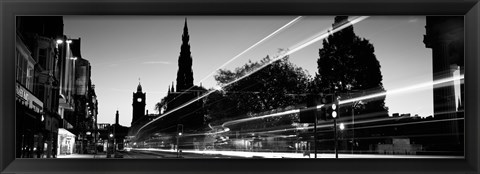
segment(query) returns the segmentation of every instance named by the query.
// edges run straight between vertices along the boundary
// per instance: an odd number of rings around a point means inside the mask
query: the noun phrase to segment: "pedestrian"
[[[303,154],[303,157],[308,156],[310,159],[310,151],[309,150],[305,150]]]

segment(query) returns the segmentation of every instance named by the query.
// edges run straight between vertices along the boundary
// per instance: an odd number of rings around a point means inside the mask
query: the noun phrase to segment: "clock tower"
[[[133,93],[133,100],[132,107],[133,105],[132,118],[132,125],[141,118],[145,115],[146,97],[146,93],[143,93],[142,91],[142,87],[139,81],[139,84],[137,88],[137,92],[135,93]]]

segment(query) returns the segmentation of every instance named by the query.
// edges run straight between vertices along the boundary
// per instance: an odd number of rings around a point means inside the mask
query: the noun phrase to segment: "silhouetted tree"
[[[318,85],[312,85],[318,91],[329,93],[335,88],[337,93],[341,96],[353,92],[366,94],[384,92],[382,81],[382,75],[380,69],[380,65],[374,53],[374,47],[368,40],[359,37],[355,35],[352,25],[332,34],[328,38],[323,40],[323,48],[319,50],[318,69],[317,79],[313,82]],[[384,100],[385,96],[365,101],[363,113],[383,112],[387,111]],[[339,27],[339,26],[348,22],[348,16],[336,16],[333,28]]]
[[[223,91],[215,91],[206,97],[205,105],[206,113],[207,111],[206,121],[210,123],[220,123],[234,116],[237,116],[236,109],[236,102],[227,97]]]
[[[266,66],[262,69],[236,82],[224,87],[222,93],[218,93],[216,97],[228,102],[222,104],[222,108],[231,111],[237,116],[252,115],[252,114],[297,105],[303,102],[309,79],[307,75],[302,68],[297,67],[290,62],[287,56],[274,62]],[[235,69],[234,71],[226,70],[220,70],[215,78],[220,85],[225,85],[255,70],[271,60],[268,55],[259,62],[250,62],[243,66]],[[270,122],[280,118],[273,118],[266,120]],[[219,108],[215,110],[223,110]],[[231,102],[231,105],[226,104]],[[214,112],[214,110],[209,110]]]

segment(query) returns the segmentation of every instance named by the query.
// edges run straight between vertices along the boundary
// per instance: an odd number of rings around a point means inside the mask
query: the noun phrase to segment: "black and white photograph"
[[[465,159],[465,153],[465,66],[465,41],[464,16],[308,16],[212,16],[190,15],[88,15],[38,16],[18,15],[15,21],[15,158],[28,158],[155,159],[256,158],[285,158],[306,160],[347,158],[356,159],[394,158],[399,159]]]

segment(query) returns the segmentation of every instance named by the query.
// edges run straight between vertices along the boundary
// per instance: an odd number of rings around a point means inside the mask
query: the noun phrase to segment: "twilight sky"
[[[153,114],[155,104],[165,96],[169,85],[176,80],[177,66],[185,17],[187,17],[193,63],[194,84],[198,85],[203,78],[202,85],[208,89],[214,87],[216,83],[212,76],[205,78],[230,59],[295,18],[295,16],[177,16],[64,16],[65,34],[71,38],[81,38],[81,49],[83,58],[89,60],[92,66],[92,82],[96,87],[96,92],[99,102],[98,123],[114,123],[115,111],[119,109],[121,125],[130,126],[132,115],[132,96],[136,89],[140,79],[147,103],[146,109]],[[354,25],[354,31],[358,36],[368,39],[374,45],[377,58],[380,62],[384,87],[387,91],[401,88],[432,80],[431,51],[422,43],[425,32],[425,17],[413,16],[402,16],[390,17],[373,16]],[[334,16],[304,16],[300,20],[229,64],[224,68],[231,69],[241,66],[250,60],[256,61],[268,55],[273,56],[277,54],[279,48],[287,49],[331,27]],[[387,95],[386,102],[390,113],[409,113],[425,116],[431,115],[433,111],[432,89],[422,90],[394,95]],[[318,50],[322,47],[321,40],[289,56],[290,61],[306,70],[312,77],[317,71]]]

